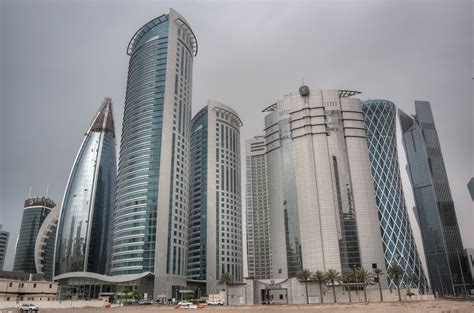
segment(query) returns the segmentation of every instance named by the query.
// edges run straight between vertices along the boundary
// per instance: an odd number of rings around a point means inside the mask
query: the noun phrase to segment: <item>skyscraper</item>
[[[270,213],[269,206],[267,178],[266,149],[264,136],[257,136],[246,141],[246,224],[248,276],[258,279],[267,279],[272,278],[271,259]]]
[[[471,178],[467,185],[468,189],[469,192],[472,200],[474,201],[474,178]]]
[[[36,273],[42,274],[46,280],[53,281],[54,254],[57,226],[59,215],[60,207],[56,206],[47,216],[44,220],[38,232],[35,244],[34,254],[34,258],[36,270]]]
[[[463,257],[463,247],[455,211],[440,145],[431,109],[430,103],[426,101],[415,101],[416,115],[410,116],[399,109],[399,114],[404,146],[407,157],[409,175],[413,188],[418,218],[420,226],[432,291],[441,294],[453,293],[464,289],[463,283],[468,279],[467,269],[463,269],[461,264],[465,264]]]
[[[25,200],[23,213],[20,230],[16,246],[14,265],[13,270],[16,271],[31,273],[36,273],[36,269],[34,259],[34,252],[37,235],[40,228],[47,216],[56,205],[56,203],[50,199],[45,197],[33,197]]]
[[[3,270],[4,263],[5,259],[6,251],[8,246],[9,232],[2,230],[2,226],[0,223],[0,271]]]
[[[92,272],[102,274],[106,273],[110,253],[109,226],[113,209],[115,191],[116,169],[115,136],[112,109],[112,102],[110,98],[105,98],[100,108],[85,135],[71,170],[66,186],[58,222],[55,252],[55,263],[54,276],[72,272]]]
[[[192,70],[194,57],[198,49],[196,38],[185,18],[172,9],[168,14],[164,14],[143,25],[133,36],[126,51],[130,57],[128,79],[124,112],[114,220],[111,274],[115,275],[140,273],[148,271],[155,273],[155,295],[160,294],[162,289],[170,296],[176,297],[178,290],[186,285],[186,270],[189,200],[189,154],[191,119]]]
[[[189,222],[188,278],[194,280],[207,281],[207,293],[218,293],[217,283],[223,273],[227,272],[231,274],[235,281],[243,281],[242,234],[241,191],[240,138],[240,129],[242,123],[237,113],[231,108],[217,101],[209,100],[208,105],[199,111],[192,120],[191,137],[191,204]]]
[[[320,270],[352,268],[362,266],[367,269],[379,268],[385,271],[385,264],[367,146],[366,132],[360,100],[351,97],[361,92],[345,90],[317,90],[302,86],[297,94],[289,94],[263,111],[268,113],[265,117],[265,131],[267,155],[269,200],[271,223],[272,257],[272,269],[274,278],[294,277],[299,269],[306,268],[312,271]]]
[[[375,190],[379,221],[382,235],[382,240],[387,268],[394,265],[400,265],[405,270],[401,287],[411,287],[410,278],[414,273],[419,279],[418,288],[424,294],[428,286],[410,224],[404,196],[398,160],[396,134],[396,107],[392,102],[385,100],[369,100],[362,103],[362,107],[364,114],[369,152],[369,157],[371,164],[373,181]],[[389,279],[389,287],[396,288],[397,283]]]

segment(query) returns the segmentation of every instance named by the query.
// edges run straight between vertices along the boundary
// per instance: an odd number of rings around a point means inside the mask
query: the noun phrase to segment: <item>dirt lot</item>
[[[225,313],[256,312],[260,313],[297,312],[310,312],[333,313],[345,312],[364,313],[453,313],[474,312],[474,301],[460,301],[434,300],[436,301],[411,302],[372,303],[367,305],[363,304],[341,304],[303,305],[279,305],[267,306],[263,305],[249,306],[209,307],[193,311],[205,313],[210,312]],[[66,310],[52,309],[44,309],[40,311],[41,313],[52,312],[83,312],[88,313],[105,312],[114,313],[112,312],[122,313],[126,312],[141,313],[155,312],[162,313],[175,313],[181,311],[187,312],[188,310],[181,309],[176,311],[173,307],[161,307],[153,305],[154,306],[128,306],[119,308],[107,309],[70,309]]]

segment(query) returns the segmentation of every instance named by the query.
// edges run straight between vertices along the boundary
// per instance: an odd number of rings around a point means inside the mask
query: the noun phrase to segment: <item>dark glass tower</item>
[[[70,272],[84,271],[106,274],[110,253],[109,226],[113,209],[115,191],[116,167],[115,138],[111,99],[106,98],[85,135],[74,163],[67,183],[57,229],[54,276]]]
[[[428,286],[411,228],[405,202],[398,160],[396,134],[396,105],[386,100],[369,100],[362,103],[364,115],[370,159],[375,191],[385,259],[387,268],[399,264],[405,271],[402,283],[402,288],[417,287],[421,293],[425,293]],[[419,278],[419,285],[413,286],[409,281],[413,273]],[[389,287],[395,288],[397,284],[389,279]]]
[[[428,101],[415,101],[416,115],[410,116],[399,109],[400,124],[403,136],[403,143],[407,157],[409,174],[413,188],[418,219],[420,226],[432,290],[440,294],[448,294],[464,290],[464,283],[469,284],[467,270],[462,268],[466,263],[463,258],[463,246],[457,220],[453,201],[439,141],[430,105]]]
[[[37,239],[38,232],[47,216],[56,205],[51,199],[44,197],[36,197],[25,200],[22,220],[19,234],[16,246],[14,265],[13,270],[16,271],[31,273],[36,273],[35,260],[34,256],[36,239]]]
[[[191,116],[192,77],[193,59],[197,53],[197,39],[183,16],[171,9],[169,14],[164,14],[143,25],[133,36],[128,46],[127,53],[130,57],[129,64],[117,182],[116,205],[113,220],[113,247],[111,265],[111,275],[135,274],[145,272],[153,272],[155,276],[155,296],[167,291],[167,297],[177,297],[179,289],[186,287],[187,234],[189,207],[189,159]]]

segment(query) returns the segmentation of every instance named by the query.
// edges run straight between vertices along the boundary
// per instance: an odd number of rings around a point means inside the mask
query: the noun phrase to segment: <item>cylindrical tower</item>
[[[405,271],[402,287],[411,287],[410,278],[414,273],[419,279],[418,287],[421,293],[424,293],[428,285],[413,235],[405,202],[398,160],[396,136],[396,107],[392,102],[385,100],[369,100],[363,102],[362,107],[364,113],[365,125],[367,129],[367,140],[375,191],[385,259],[387,268],[399,264]],[[397,283],[389,279],[389,286],[394,289]]]
[[[189,25],[181,15],[172,9],[169,14],[161,15],[141,27],[133,36],[126,51],[130,57],[123,123],[114,218],[111,275],[134,274],[148,271],[155,273],[155,295],[165,294],[170,298],[179,295],[178,291],[186,285],[187,227],[189,203],[189,146],[191,114],[192,73],[193,59],[197,52],[197,40]]]

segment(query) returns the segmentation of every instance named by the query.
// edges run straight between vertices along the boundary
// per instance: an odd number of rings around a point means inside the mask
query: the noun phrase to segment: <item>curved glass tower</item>
[[[186,285],[187,227],[189,207],[189,150],[190,140],[192,73],[193,59],[197,52],[197,41],[189,25],[181,15],[172,9],[168,14],[163,14],[144,25],[133,35],[126,52],[130,57],[119,163],[113,233],[113,247],[111,265],[111,275],[135,274],[148,271],[156,274],[155,295],[168,290],[167,297],[176,297],[178,290]]]
[[[417,287],[421,293],[425,293],[428,285],[417,250],[409,220],[405,202],[398,161],[396,135],[396,107],[392,102],[385,100],[369,100],[362,103],[367,134],[368,146],[375,191],[385,259],[387,267],[399,264],[405,271],[402,284],[403,288],[410,287],[410,278],[412,274],[416,274],[420,281]],[[389,279],[390,288],[396,288],[396,284]]]
[[[109,245],[109,224],[113,207],[115,191],[116,167],[115,138],[111,99],[105,98],[100,109],[87,132],[81,145],[70,174],[66,187],[57,230],[55,254],[55,276],[70,272],[83,271],[104,274],[107,270],[108,258],[110,250]]]

